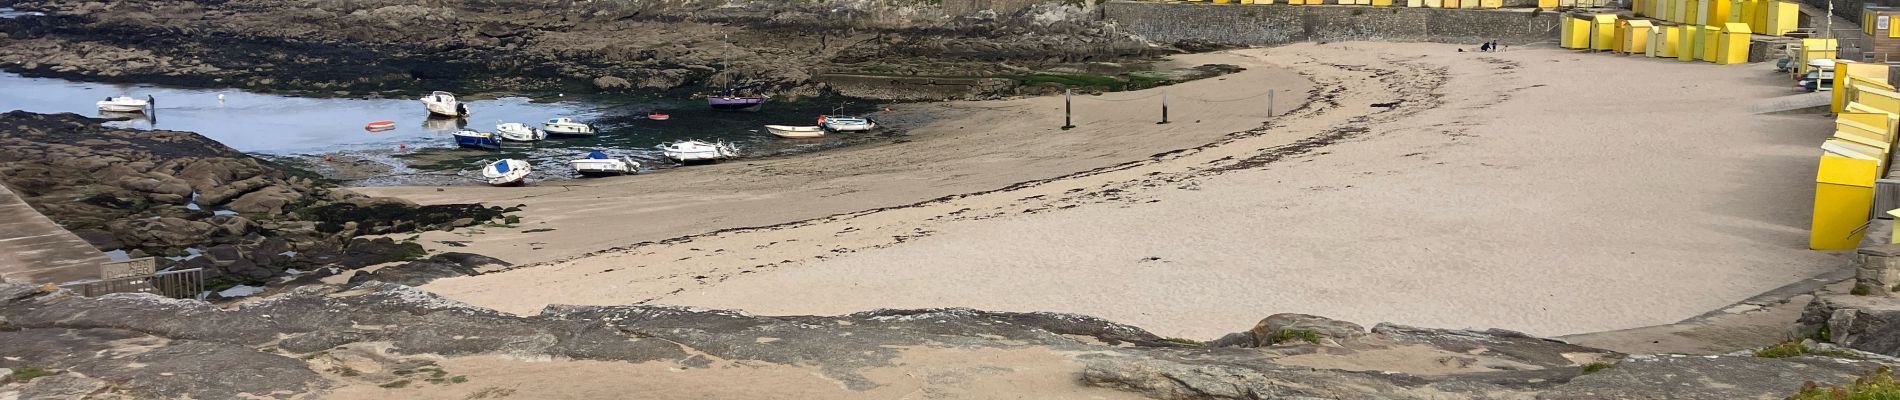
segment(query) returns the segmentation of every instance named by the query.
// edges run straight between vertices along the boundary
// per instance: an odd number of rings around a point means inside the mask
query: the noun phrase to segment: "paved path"
[[[97,278],[97,264],[111,260],[86,242],[35,210],[10,189],[0,185],[0,277],[12,282],[55,283]]]

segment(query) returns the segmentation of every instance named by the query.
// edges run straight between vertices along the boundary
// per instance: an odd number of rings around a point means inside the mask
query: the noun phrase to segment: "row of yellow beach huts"
[[[1719,64],[1747,63],[1751,41],[1751,31],[1745,23],[1726,23],[1719,27],[1711,26],[1676,25],[1656,26],[1650,20],[1636,19],[1621,19],[1615,14],[1594,14],[1590,15],[1575,15],[1565,18],[1560,30],[1560,47],[1575,49],[1603,50],[1629,54],[1640,54],[1652,57],[1671,57],[1683,61],[1707,61]]]
[[[1876,181],[1888,175],[1890,155],[1900,131],[1900,94],[1889,80],[1889,65],[1835,60],[1830,110],[1836,114],[1834,135],[1824,142],[1817,170],[1810,248],[1824,250],[1844,250],[1858,247],[1873,216]]]
[[[1215,4],[1257,4],[1266,5],[1277,4],[1300,5],[1363,5],[1379,7],[1444,8],[1457,9],[1494,9],[1507,7],[1505,0],[1185,0],[1189,2],[1207,2]],[[1556,9],[1562,7],[1603,7],[1609,5],[1610,0],[1536,0],[1536,7],[1547,9]]]

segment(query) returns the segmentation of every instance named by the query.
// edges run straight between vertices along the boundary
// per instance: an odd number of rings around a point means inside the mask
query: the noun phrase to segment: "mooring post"
[[[1274,89],[1269,89],[1268,97],[1268,116],[1270,117],[1274,115]]]
[[[1065,89],[1065,123],[1060,129],[1066,130],[1074,128],[1072,121],[1072,89]]]
[[[1163,90],[1161,94],[1161,121],[1157,124],[1165,124],[1169,123],[1168,116],[1168,95],[1166,90]]]

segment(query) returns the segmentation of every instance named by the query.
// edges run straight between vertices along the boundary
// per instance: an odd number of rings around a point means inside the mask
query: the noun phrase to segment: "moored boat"
[[[469,130],[461,130],[452,134],[456,142],[459,147],[492,150],[499,150],[501,147],[501,142],[499,136],[492,133]]]
[[[738,156],[738,150],[731,145],[723,142],[712,143],[696,140],[685,140],[662,145],[661,150],[667,158],[683,163],[710,162],[734,158]]]
[[[876,122],[868,118],[843,116],[821,116],[820,125],[828,130],[836,132],[845,132],[868,131],[876,127]]]
[[[542,128],[548,135],[559,136],[594,136],[596,132],[595,128],[588,124],[577,122],[567,117],[558,117],[548,120],[542,124]]]
[[[600,151],[592,151],[579,159],[571,160],[570,164],[575,171],[584,176],[613,176],[637,173],[640,168],[640,164],[626,156],[614,157]]]
[[[765,96],[743,96],[723,95],[721,96],[710,96],[707,98],[709,107],[715,110],[728,111],[757,111],[762,105],[766,98]]]
[[[547,135],[544,131],[532,128],[526,124],[513,122],[498,124],[496,128],[498,134],[505,140],[527,142],[545,139]]]
[[[768,132],[776,136],[784,138],[815,138],[825,136],[825,131],[817,126],[796,126],[774,125],[764,125]]]
[[[432,114],[453,117],[458,117],[467,116],[469,113],[465,104],[459,102],[452,93],[441,91],[435,91],[430,94],[422,97],[418,100],[425,104],[425,108]]]
[[[134,98],[127,96],[114,96],[95,103],[100,111],[109,112],[134,113],[144,112],[149,105],[149,101]]]
[[[653,112],[647,115],[648,120],[663,121],[670,119],[670,115],[665,113],[657,112]]]
[[[377,132],[395,129],[396,123],[392,120],[381,120],[379,121],[374,121],[366,124],[365,129],[369,131]]]
[[[522,185],[532,169],[528,162],[516,159],[504,159],[487,164],[482,171],[482,175],[489,184],[496,186],[515,186]]]

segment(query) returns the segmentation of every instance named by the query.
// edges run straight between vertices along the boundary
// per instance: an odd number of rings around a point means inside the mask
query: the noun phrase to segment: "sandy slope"
[[[425,288],[478,305],[529,313],[545,304],[654,302],[744,309],[765,314],[837,313],[884,307],[966,306],[989,309],[1079,312],[1142,326],[1166,336],[1214,337],[1275,312],[1306,312],[1368,323],[1383,321],[1446,327],[1504,327],[1551,335],[1627,328],[1678,321],[1836,266],[1837,256],[1803,249],[1815,143],[1827,134],[1828,120],[1812,116],[1748,115],[1747,104],[1787,90],[1760,66],[1722,66],[1534,49],[1479,55],[1436,44],[1344,43],[1243,51],[1206,57],[1251,57],[1252,72],[1169,89],[1175,99],[1242,99],[1269,77],[1261,62],[1300,72],[1318,85],[1312,102],[1257,130],[1258,114],[1217,109],[1161,127],[1132,115],[1117,116],[1116,130],[1041,134],[1028,148],[971,144],[1023,134],[1012,130],[966,131],[876,148],[712,168],[703,173],[641,177],[607,184],[597,201],[564,193],[529,199],[534,217],[559,230],[537,235],[515,233],[475,235],[484,251],[516,237],[564,248],[625,244],[668,228],[640,226],[581,233],[588,221],[649,220],[666,227],[691,218],[715,226],[741,226],[810,212],[895,205],[906,190],[1003,187],[1013,178],[1139,158],[1111,150],[1124,145],[1191,147],[1239,131],[1211,145],[1063,178],[916,205],[636,246],[510,272],[439,281]],[[1061,117],[1048,98],[954,106],[995,108],[968,126],[1003,117],[1007,127],[1042,126]],[[424,201],[497,194],[459,189],[443,193],[391,190]],[[737,189],[697,192],[656,189],[681,184],[752,182]],[[760,190],[759,171],[794,171],[779,190]],[[846,194],[817,203],[776,201],[816,191]],[[855,165],[856,157],[878,157],[901,165]]]

